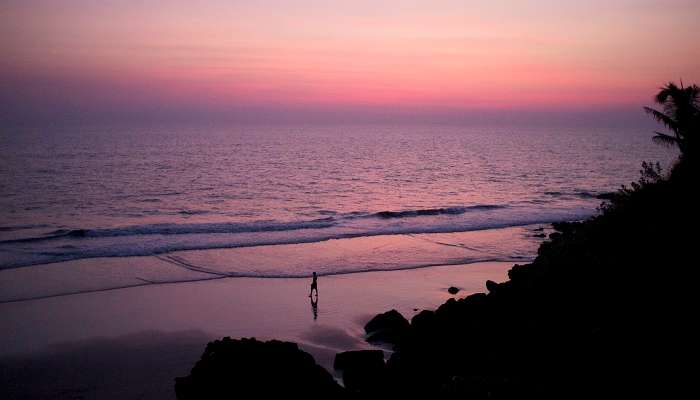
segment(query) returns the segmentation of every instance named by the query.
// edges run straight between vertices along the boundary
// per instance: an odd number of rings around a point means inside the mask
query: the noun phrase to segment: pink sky
[[[577,1],[354,1],[340,6],[328,1],[105,1],[71,0],[60,1],[5,0],[0,8],[0,83],[4,89],[0,102],[13,112],[57,114],[117,110],[204,110],[222,112],[238,109],[273,109],[340,110],[347,108],[420,110],[568,110],[646,105],[656,88],[668,80],[700,81],[700,1],[667,0]]]

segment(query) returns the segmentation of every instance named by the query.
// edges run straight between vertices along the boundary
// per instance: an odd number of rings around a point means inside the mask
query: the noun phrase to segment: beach
[[[700,45],[700,1],[590,2],[402,2],[228,1],[178,2],[126,1],[113,2],[9,0],[0,7],[3,56],[0,75],[0,400],[306,398],[349,400],[383,398],[553,399],[566,398],[682,398],[695,390],[695,378],[680,359],[691,358],[692,279],[685,279],[695,264],[696,187],[700,173]]]
[[[5,329],[0,344],[4,398],[34,398],[82,396],[86,398],[174,398],[173,378],[187,374],[201,354],[207,342],[225,336],[296,341],[302,349],[312,354],[317,362],[332,372],[333,358],[337,352],[373,348],[363,340],[363,325],[379,312],[395,308],[409,319],[423,309],[433,309],[452,297],[460,298],[472,293],[485,291],[485,280],[504,281],[511,262],[485,262],[394,271],[367,272],[320,277],[316,318],[308,294],[310,278],[229,278],[172,284],[152,285],[0,304],[0,323]],[[455,297],[446,291],[451,285],[462,289]]]
[[[261,340],[275,339],[295,342],[340,381],[340,376],[332,367],[337,352],[377,348],[364,341],[364,326],[374,315],[394,308],[408,319],[425,309],[434,309],[449,299],[485,291],[486,280],[504,281],[512,264],[530,260],[546,234],[552,231],[550,225],[531,225],[453,233],[379,235],[299,243],[199,250],[184,250],[148,256],[87,258],[25,267],[0,270],[0,323],[3,327],[0,344],[2,398],[84,398],[107,399],[139,398],[174,399],[174,377],[188,375],[209,341],[228,336],[233,338],[254,337]],[[312,271],[318,271],[318,297],[309,298]],[[67,244],[82,242],[82,237],[64,239]],[[460,290],[455,296],[447,292],[452,285]],[[388,353],[391,347],[379,347]]]
[[[143,129],[111,131],[82,129],[19,135],[11,139],[6,173],[0,175],[5,194],[0,199],[0,361],[1,398],[173,399],[175,378],[188,375],[209,342],[223,337],[294,341],[340,381],[340,375],[332,367],[336,352],[374,348],[364,341],[364,325],[375,315],[396,308],[408,321],[422,310],[434,310],[451,298],[486,291],[486,281],[504,282],[512,265],[532,262],[555,222],[583,220],[597,214],[601,197],[633,178],[639,159],[662,159],[650,144],[640,146],[636,131],[524,129],[514,136],[509,128],[412,127],[356,126],[347,128],[315,127],[291,131],[286,126],[265,128]],[[319,297],[315,309],[308,296],[312,272],[319,275]],[[451,285],[461,289],[455,297],[446,292]]]

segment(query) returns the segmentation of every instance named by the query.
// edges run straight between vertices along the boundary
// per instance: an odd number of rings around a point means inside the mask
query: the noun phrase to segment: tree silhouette
[[[697,141],[700,134],[700,109],[699,105],[700,89],[696,84],[684,88],[682,82],[679,88],[674,82],[670,82],[662,87],[655,97],[655,102],[662,106],[662,111],[648,107],[644,107],[645,111],[671,131],[671,134],[655,131],[654,142],[668,146],[678,146],[682,156],[697,151]]]

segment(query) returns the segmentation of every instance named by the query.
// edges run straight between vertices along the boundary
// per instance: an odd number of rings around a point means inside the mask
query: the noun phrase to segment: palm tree
[[[663,86],[655,97],[655,101],[662,106],[663,112],[649,107],[644,107],[645,111],[671,131],[671,134],[655,131],[654,142],[668,146],[678,146],[682,156],[697,151],[697,141],[700,136],[700,87],[693,85],[684,88],[682,82],[680,87],[672,82]]]

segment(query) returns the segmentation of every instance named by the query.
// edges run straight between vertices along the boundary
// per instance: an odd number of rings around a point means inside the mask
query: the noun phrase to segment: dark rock
[[[521,264],[515,264],[508,272],[508,276],[511,281],[518,281],[526,279],[531,273],[532,268],[529,266],[532,264],[519,265]]]
[[[412,318],[411,323],[411,327],[413,331],[420,331],[424,328],[429,327],[434,323],[435,319],[435,312],[428,310],[424,310]]]
[[[501,283],[487,282],[488,295],[478,294],[462,299],[451,298],[433,312],[424,311],[414,316],[407,337],[395,348],[386,366],[392,398],[467,398],[474,399],[559,398],[575,389],[574,397],[597,398],[602,396],[627,398],[659,393],[661,398],[677,397],[676,393],[694,390],[695,382],[682,364],[671,360],[688,348],[695,338],[686,334],[688,321],[694,302],[686,295],[693,292],[694,280],[689,279],[688,287],[679,288],[674,276],[687,275],[696,257],[697,184],[700,174],[683,169],[679,174],[677,165],[672,175],[656,183],[642,181],[623,191],[599,214],[583,222],[553,224],[556,232],[539,246],[537,258],[527,265],[514,265],[508,273],[510,280]],[[669,287],[667,294],[659,295],[658,287]],[[658,232],[675,232],[667,235]]]
[[[403,336],[406,330],[399,331],[391,329],[387,329],[385,330],[380,330],[368,335],[366,339],[367,342],[376,344],[381,343],[391,344],[393,345],[399,342]]]
[[[381,342],[385,343],[396,344],[403,336],[410,326],[408,322],[397,310],[390,310],[390,311],[377,315],[368,322],[364,328],[368,336],[366,340],[371,343]]]
[[[596,198],[602,200],[612,200],[616,198],[616,193],[614,192],[609,192],[607,193],[603,193],[596,195]]]
[[[486,283],[486,287],[489,292],[495,292],[498,288],[499,284],[491,280],[487,280]]]
[[[540,238],[545,238],[548,236],[544,233],[537,233],[539,234],[534,234],[533,237]]]
[[[350,351],[337,354],[334,361],[334,369],[344,372],[342,375],[345,388],[353,392],[364,393],[369,394],[378,392],[384,382],[385,372],[384,353],[380,350],[364,350],[360,351]]]
[[[459,288],[453,286],[449,288],[448,289],[448,293],[452,294],[453,295],[457,294],[460,290]]]
[[[409,326],[408,322],[399,312],[394,309],[390,310],[390,311],[377,315],[366,324],[364,328],[366,333],[369,333],[384,329],[403,329]]]
[[[358,351],[347,351],[336,354],[334,361],[334,369],[341,371],[355,368],[360,365],[384,364],[384,358],[383,351],[379,350],[362,350]]]
[[[226,337],[208,344],[201,358],[195,365],[188,376],[175,379],[175,391],[178,399],[210,399],[260,397],[264,398],[274,396],[293,397],[308,396],[310,391],[322,398],[344,397],[346,393],[327,371],[317,364],[311,355],[299,349],[295,343],[276,341],[261,342],[253,338],[236,340]]]
[[[564,221],[566,222],[558,222],[552,223],[552,227],[557,231],[562,232],[562,233],[571,232],[580,227],[581,223],[579,222],[570,222]]]

